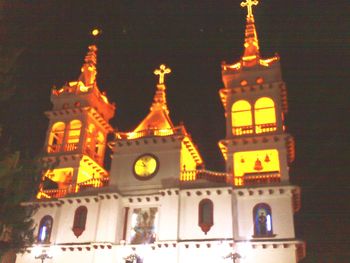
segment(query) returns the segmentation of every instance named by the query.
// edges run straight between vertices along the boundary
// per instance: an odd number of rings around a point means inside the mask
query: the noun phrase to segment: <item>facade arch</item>
[[[273,100],[271,98],[267,97],[261,97],[255,102],[254,109],[255,129],[255,133],[259,134],[260,133],[270,132],[275,131],[277,127],[276,124],[276,117],[275,104]]]
[[[260,237],[273,236],[272,219],[272,211],[270,206],[266,203],[260,203],[256,205],[255,205],[253,209],[254,230],[254,237]]]
[[[237,135],[252,134],[253,132],[253,121],[252,116],[251,105],[248,101],[244,100],[240,100],[235,102],[232,106],[231,112],[232,128],[233,135]]]
[[[53,223],[53,218],[49,215],[47,215],[43,217],[40,222],[38,231],[38,235],[37,239],[39,243],[49,243],[50,241],[52,229]]]

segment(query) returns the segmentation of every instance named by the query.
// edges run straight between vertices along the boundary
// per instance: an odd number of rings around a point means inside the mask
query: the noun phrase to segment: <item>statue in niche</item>
[[[133,213],[136,217],[136,221],[132,227],[132,232],[134,233],[131,238],[131,244],[147,244],[154,243],[156,235],[155,230],[155,219],[157,211],[157,208],[147,208],[145,209],[135,209]]]

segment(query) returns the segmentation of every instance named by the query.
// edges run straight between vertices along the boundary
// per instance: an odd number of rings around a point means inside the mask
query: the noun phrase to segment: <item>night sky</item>
[[[48,122],[43,112],[51,109],[49,98],[52,85],[60,86],[67,81],[77,80],[89,44],[94,43],[88,31],[97,26],[104,31],[98,41],[98,85],[117,106],[116,115],[111,125],[121,131],[131,131],[146,116],[153,98],[157,79],[152,72],[163,62],[173,70],[166,78],[168,107],[175,126],[183,121],[206,162],[206,169],[224,171],[223,160],[216,143],[225,136],[225,119],[217,91],[222,87],[220,65],[222,61],[235,62],[240,59],[243,49],[246,10],[239,7],[241,0],[201,1],[168,0],[80,1],[8,1],[1,14],[0,39],[3,47],[23,48],[15,77],[17,89],[15,95],[1,106],[1,120],[14,148],[33,156],[39,153],[43,145]],[[281,58],[283,77],[288,89],[289,112],[286,119],[288,131],[296,138],[296,159],[290,168],[290,182],[302,186],[302,210],[295,216],[297,236],[307,242],[307,258],[302,262],[350,262],[350,205],[349,142],[350,126],[349,122],[350,72],[350,3],[346,1],[293,1],[261,0],[254,12],[262,57],[271,57],[277,52]]]

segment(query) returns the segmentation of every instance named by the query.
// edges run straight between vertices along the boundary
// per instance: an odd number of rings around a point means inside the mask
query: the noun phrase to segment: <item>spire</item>
[[[84,62],[84,63],[81,69],[81,73],[78,80],[79,81],[83,83],[85,87],[88,87],[94,84],[96,80],[97,70],[96,71],[97,57],[97,50],[98,50],[95,44],[88,46],[88,51],[85,57]],[[95,28],[91,31],[91,36],[93,37],[94,41],[95,42],[98,37],[101,33],[101,29]]]
[[[166,87],[164,81],[164,79],[165,75],[171,73],[171,69],[166,67],[163,63],[158,70],[157,68],[154,72],[155,75],[159,75],[159,81],[157,85],[157,89],[154,97],[152,105],[150,109],[152,111],[160,109],[162,109],[169,113],[166,101],[166,92],[165,94]]]
[[[169,116],[169,111],[167,106],[166,97],[166,92],[165,94],[166,87],[164,81],[165,75],[170,73],[171,69],[162,64],[158,70],[157,68],[154,72],[155,75],[159,75],[159,79],[158,83],[156,87],[156,92],[154,96],[153,102],[149,113],[146,117],[137,127],[133,132],[138,132],[146,130],[173,130],[174,126]]]
[[[244,49],[245,47],[244,53],[242,58],[243,62],[243,66],[247,66],[248,67],[253,66],[257,64],[259,64],[260,56],[259,46],[258,39],[255,27],[255,23],[254,18],[252,7],[254,5],[258,5],[259,2],[256,0],[244,0],[246,1],[241,3],[241,7],[247,7],[246,27],[245,32],[245,38]]]
[[[80,81],[87,87],[92,85],[95,83],[96,79],[97,69],[96,71],[97,57],[96,53],[98,48],[94,45],[89,45],[87,55],[85,56],[84,63],[81,69],[81,73],[79,77],[78,81]]]

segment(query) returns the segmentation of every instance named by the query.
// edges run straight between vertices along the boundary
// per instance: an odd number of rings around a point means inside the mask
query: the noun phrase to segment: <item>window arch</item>
[[[77,238],[84,232],[86,224],[87,216],[87,207],[85,206],[79,206],[75,211],[73,224],[73,228],[72,229],[74,234]]]
[[[214,223],[213,216],[213,202],[209,199],[204,199],[200,201],[199,205],[198,214],[199,212],[198,220],[198,224],[202,230],[206,235],[209,230],[210,230]]]
[[[51,216],[47,215],[41,219],[39,226],[38,237],[37,239],[39,243],[49,243],[50,241],[51,234],[53,223],[53,219]]]
[[[251,134],[253,133],[252,118],[251,106],[249,102],[244,100],[239,100],[232,105],[232,122],[233,134],[236,135]]]
[[[254,106],[255,127],[256,127],[255,131],[257,134],[267,132],[271,132],[276,130],[276,119],[275,106],[274,101],[270,98],[266,97],[262,97],[257,100]]]
[[[63,143],[65,128],[65,123],[61,122],[57,122],[52,126],[48,141],[48,147],[47,151],[50,153],[54,153],[60,151],[61,147]]]
[[[73,151],[77,149],[80,138],[80,136],[82,124],[80,120],[72,120],[69,124],[69,129],[68,134],[66,147],[66,151]]]
[[[268,204],[264,203],[258,203],[253,209],[254,230],[254,236],[256,237],[260,237],[273,236],[272,221],[272,215],[271,208]]]

